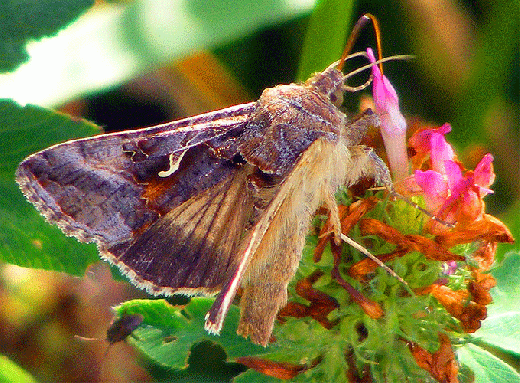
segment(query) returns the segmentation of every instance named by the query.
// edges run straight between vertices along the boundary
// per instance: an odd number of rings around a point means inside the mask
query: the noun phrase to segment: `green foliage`
[[[520,328],[520,254],[511,252],[507,254],[502,264],[494,269],[491,273],[497,281],[497,285],[490,291],[493,298],[493,304],[488,307],[488,316],[483,323],[481,328],[474,334],[475,340],[481,345],[494,347],[513,354],[520,358],[520,344],[519,340]]]
[[[0,140],[2,147],[0,154],[0,259],[5,262],[21,266],[66,272],[75,275],[83,275],[87,266],[98,260],[94,245],[85,246],[74,239],[65,237],[59,229],[46,223],[32,205],[27,202],[14,181],[14,174],[17,166],[28,155],[62,141],[94,134],[99,132],[99,128],[92,124],[82,120],[74,120],[67,116],[38,107],[29,105],[22,107],[11,101],[3,100],[0,104]]]
[[[144,354],[158,364],[176,369],[184,369],[189,351],[193,344],[205,341],[211,341],[222,345],[230,358],[234,359],[238,357],[266,353],[266,348],[257,346],[247,340],[237,336],[235,332],[239,317],[239,309],[234,305],[230,310],[220,336],[209,335],[204,329],[205,315],[213,303],[213,299],[207,298],[194,298],[185,306],[173,306],[162,300],[138,300],[128,301],[115,308],[117,315],[132,314],[141,314],[144,319],[138,330],[134,331],[132,343]]]
[[[0,355],[0,383],[16,383],[20,382],[31,383],[36,383],[36,381],[31,375],[5,356]]]
[[[475,382],[481,383],[512,382],[516,382],[520,381],[520,376],[519,372],[499,358],[488,351],[472,344],[468,344],[458,350],[458,356],[461,362],[468,366],[471,370]]]
[[[9,71],[28,60],[29,56],[24,45],[29,41],[53,35],[71,22],[93,5],[94,0],[42,0],[36,1],[14,0],[15,1],[0,1],[0,72]]]
[[[461,363],[469,367],[475,378],[475,382],[507,382],[520,381],[520,349],[518,339],[520,332],[520,254],[511,252],[507,254],[503,263],[497,267],[493,269],[491,273],[498,283],[491,291],[494,303],[488,306],[488,316],[479,330],[466,340],[466,344],[457,349],[457,355]]]
[[[321,71],[333,62],[337,61],[341,56],[351,26],[349,22],[352,18],[354,5],[354,1],[350,0],[339,1],[335,0],[321,0],[318,3],[309,21],[308,27],[302,51],[300,63],[297,76],[297,81],[304,81],[310,77],[315,71]]]
[[[243,37],[263,28],[281,23],[309,13],[315,0],[262,0],[233,0],[223,1],[191,0],[187,1],[171,0],[135,0],[127,2],[115,2],[103,5],[103,11],[89,13],[86,17],[60,33],[57,39],[42,42],[37,49],[31,51],[31,59],[24,68],[0,80],[0,97],[10,97],[22,103],[33,103],[51,107],[83,94],[117,85],[148,71],[199,50],[222,45]],[[13,43],[8,30],[0,37],[0,57],[5,57],[2,51],[17,57],[17,62],[3,67],[11,68],[27,57],[22,43]],[[26,3],[42,4],[52,10],[50,3],[56,3],[65,9],[80,0],[61,0],[59,1],[35,1]],[[11,17],[27,19],[24,14]]]

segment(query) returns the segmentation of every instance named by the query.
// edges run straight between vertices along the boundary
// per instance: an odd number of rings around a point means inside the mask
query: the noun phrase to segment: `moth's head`
[[[322,72],[318,72],[306,81],[305,85],[312,88],[319,93],[330,99],[331,103],[338,107],[343,103],[343,95],[346,90],[345,83],[346,76],[339,70],[337,68],[339,61],[332,64]]]
[[[312,88],[326,97],[337,107],[341,106],[345,92],[356,92],[364,89],[371,84],[372,80],[371,76],[365,83],[355,87],[347,85],[347,80],[352,77],[364,71],[370,70],[373,65],[379,64],[387,59],[381,60],[365,65],[346,74],[342,72],[342,68],[345,61],[351,58],[362,56],[369,60],[366,52],[356,52],[356,53],[349,55],[342,59],[333,63],[322,72],[315,73],[313,76],[306,81],[305,85]]]
[[[365,26],[368,21],[371,21],[373,26],[376,37],[377,49],[380,61],[382,60],[382,53],[381,34],[378,20],[374,15],[367,13],[360,17],[354,26],[351,34],[345,46],[341,59],[331,65],[322,72],[316,73],[307,81],[305,85],[314,88],[314,90],[322,94],[330,100],[332,104],[338,107],[342,105],[344,92],[349,91],[357,91],[365,88],[372,82],[369,80],[364,84],[358,87],[353,88],[346,85],[347,78],[362,71],[372,66],[366,66],[346,75],[343,73],[344,65],[350,58],[356,57],[362,55],[367,56],[365,52],[360,52],[351,54],[352,49],[361,29]],[[382,64],[378,62],[381,71],[382,73]]]

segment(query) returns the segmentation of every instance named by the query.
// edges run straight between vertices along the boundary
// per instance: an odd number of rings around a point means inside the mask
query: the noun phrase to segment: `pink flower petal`
[[[493,163],[492,165],[494,159],[492,155],[488,153],[481,160],[477,165],[474,171],[475,184],[479,186],[483,189],[487,190],[487,194],[492,191],[486,188],[493,184],[495,178],[495,174],[493,168]]]
[[[461,183],[463,179],[462,172],[460,166],[455,162],[451,160],[445,160],[444,163],[444,174],[446,175],[448,186],[452,191],[457,188],[457,185]]]
[[[415,182],[421,187],[423,191],[426,204],[428,210],[434,213],[443,205],[445,200],[448,195],[448,186],[444,176],[436,171],[430,170],[425,171],[415,170]]]
[[[373,85],[373,95],[376,111],[380,115],[381,121],[381,132],[384,142],[391,169],[394,177],[394,181],[398,181],[404,179],[408,174],[408,158],[406,148],[406,121],[399,110],[398,97],[396,92],[389,80],[382,74],[377,65],[372,65]],[[370,62],[374,63],[376,60],[372,49],[368,48],[367,52]]]
[[[424,129],[416,132],[410,139],[410,144],[415,148],[420,151],[425,152],[431,152],[431,138],[433,134],[439,134],[444,136],[451,131],[451,125],[447,123],[438,128],[432,129]]]
[[[446,140],[443,134],[437,132],[433,132],[430,136],[430,155],[432,163],[432,169],[442,174],[446,174],[445,167],[445,163],[446,161],[454,159],[455,155],[453,150]]]

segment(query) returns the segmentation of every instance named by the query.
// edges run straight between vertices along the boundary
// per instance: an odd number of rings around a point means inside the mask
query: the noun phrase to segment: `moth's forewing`
[[[118,265],[125,271],[131,270],[118,259],[124,250],[130,248],[136,239],[152,227],[170,211],[181,205],[193,196],[233,177],[234,169],[232,161],[221,156],[233,156],[233,137],[241,133],[255,104],[250,103],[146,129],[104,135],[72,141],[57,145],[32,155],[22,162],[17,170],[16,179],[25,195],[50,222],[56,224],[67,234],[86,242],[95,241],[103,257]],[[171,291],[184,285],[164,285],[160,282],[167,276],[158,275],[148,283],[157,285],[153,292],[160,293],[161,288]],[[157,232],[157,248],[164,250],[155,262],[163,263],[162,258],[170,256],[161,244],[172,240]],[[158,173],[167,174],[175,158],[182,158],[182,166],[173,174],[162,178]],[[194,263],[187,253],[175,262],[177,266],[192,268]],[[162,269],[152,263],[147,266],[141,264],[132,276],[146,275],[146,267],[152,267],[160,273]],[[222,281],[212,280],[212,287],[216,288]],[[190,150],[198,145],[205,150]],[[138,260],[132,258],[133,266],[138,265]],[[193,248],[192,252],[205,249]]]
[[[258,102],[258,106],[255,112],[251,115],[251,119],[245,132],[239,148],[242,155],[248,162],[257,166],[264,172],[287,176],[294,167],[302,154],[317,139],[322,137],[332,141],[337,140],[340,128],[344,123],[344,115],[322,94],[300,85],[291,84],[266,89]]]

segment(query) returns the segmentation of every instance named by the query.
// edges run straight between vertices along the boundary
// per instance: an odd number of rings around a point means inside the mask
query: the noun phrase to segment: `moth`
[[[342,186],[348,187],[364,176],[375,178],[375,182],[391,189],[392,183],[387,166],[372,148],[359,144],[370,126],[379,126],[379,117],[369,110],[351,120],[339,109],[346,89],[346,76],[340,69],[343,63],[337,61],[302,84],[281,85],[264,90],[258,101],[239,105],[148,128],[102,135],[65,142],[31,155],[20,164],[16,173],[16,180],[27,198],[49,222],[55,224],[66,234],[84,242],[96,242],[102,258],[117,266],[135,284],[153,294],[217,295],[206,317],[205,329],[218,335],[238,288],[243,289],[240,301],[241,316],[237,333],[260,345],[268,345],[278,311],[286,304],[288,284],[296,272],[313,212],[324,203],[330,209],[336,240],[340,240],[341,230],[335,193]]]

